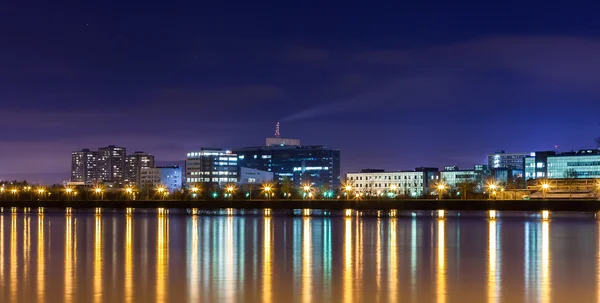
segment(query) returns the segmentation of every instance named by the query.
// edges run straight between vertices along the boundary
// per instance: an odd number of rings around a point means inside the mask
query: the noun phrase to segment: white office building
[[[418,168],[414,171],[400,171],[386,172],[382,170],[373,170],[367,169],[354,173],[348,173],[346,176],[346,183],[352,186],[353,190],[359,193],[363,193],[373,195],[379,195],[392,192],[398,194],[416,197],[428,194],[432,185],[439,179],[437,168]]]

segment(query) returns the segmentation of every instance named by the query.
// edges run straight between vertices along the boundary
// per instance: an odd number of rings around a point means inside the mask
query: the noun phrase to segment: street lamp
[[[438,192],[438,199],[441,200],[442,198],[443,193],[447,188],[446,184],[440,183],[436,186],[436,188]]]
[[[550,189],[550,185],[547,183],[543,183],[541,186],[543,195],[543,199],[546,199],[546,195],[548,190]]]
[[[192,196],[193,198],[197,199],[197,193],[199,190],[199,188],[194,186],[194,187],[191,188]]]
[[[73,196],[74,194],[74,190],[72,188],[68,187],[64,189],[66,190],[65,191],[69,200],[70,200],[72,194]]]
[[[308,194],[311,193],[312,189],[310,185],[307,184],[303,186],[303,189],[305,198],[307,197],[311,197],[313,196]]]
[[[234,199],[233,198],[233,194],[235,190],[235,187],[232,185],[230,185],[226,187],[226,190],[229,196],[230,200]]]
[[[97,196],[99,195],[101,199],[102,200],[103,200],[103,196],[104,192],[102,188],[100,187],[96,187],[95,189],[94,187],[94,192]]]
[[[158,186],[157,189],[157,191],[162,200],[164,200],[164,197],[168,194],[165,187],[161,186]]]
[[[270,184],[266,184],[264,185],[263,186],[263,191],[267,197],[269,199],[270,199],[272,195],[273,188]]]
[[[41,187],[37,189],[37,193],[39,194],[40,198],[45,197],[45,189]]]
[[[345,193],[347,199],[348,199],[352,198],[350,196],[352,190],[352,186],[348,184],[349,185],[345,185],[344,189]]]
[[[128,197],[133,200],[135,197],[134,188],[131,186],[127,186],[125,189],[125,191]]]

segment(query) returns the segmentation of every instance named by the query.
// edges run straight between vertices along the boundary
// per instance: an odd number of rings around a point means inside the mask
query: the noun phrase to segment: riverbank
[[[0,201],[0,207],[7,208],[15,207],[20,208],[26,207],[33,208],[39,207],[60,209],[69,207],[75,209],[107,208],[112,209],[141,208],[192,209],[211,210],[232,208],[237,209],[267,209],[278,210],[311,209],[338,210],[348,209],[361,210],[433,210],[466,211],[483,211],[487,210],[508,211],[539,211],[543,210],[569,212],[600,212],[600,201],[595,200],[460,200],[381,200],[354,200],[350,201],[340,200],[234,200],[230,201],[216,200],[182,201],[144,201],[140,200],[136,201]]]

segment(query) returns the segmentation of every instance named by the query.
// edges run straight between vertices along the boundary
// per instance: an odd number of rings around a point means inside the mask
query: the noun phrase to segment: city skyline
[[[600,93],[595,82],[600,68],[600,21],[593,16],[597,3],[587,10],[580,6],[540,11],[536,4],[523,4],[518,11],[506,3],[490,9],[469,1],[434,11],[427,4],[359,6],[347,3],[315,10],[301,4],[293,10],[275,5],[236,2],[204,4],[188,2],[155,4],[145,10],[132,3],[99,7],[76,2],[64,9],[44,2],[34,6],[11,2],[1,20],[14,30],[0,51],[0,99],[2,103],[0,127],[6,130],[0,139],[1,178],[10,179],[21,173],[30,176],[67,173],[68,153],[90,146],[120,145],[148,151],[167,161],[181,160],[186,151],[205,146],[239,147],[256,145],[273,132],[273,125],[280,120],[282,136],[300,138],[307,145],[321,144],[344,151],[341,167],[344,172],[369,167],[408,169],[416,163],[426,166],[456,165],[468,168],[498,150],[517,151],[553,149],[556,144],[562,150],[591,148],[600,131],[597,113]]]

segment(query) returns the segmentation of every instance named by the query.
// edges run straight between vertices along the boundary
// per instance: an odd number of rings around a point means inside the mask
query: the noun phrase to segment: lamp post
[[[18,193],[19,193],[18,189],[14,188],[10,190],[12,191],[11,192],[15,198],[16,200],[18,197]]]
[[[550,185],[548,183],[544,183],[541,185],[543,198],[545,200],[547,197],[547,192],[550,188]]]
[[[303,188],[305,198],[309,197],[312,198],[312,191],[311,193],[312,189],[311,186],[307,184],[308,185],[304,185]]]
[[[440,183],[436,186],[438,193],[438,199],[441,200],[443,195],[443,193],[446,189],[446,185],[442,183]]]
[[[197,194],[199,190],[199,188],[194,186],[194,187],[191,188],[192,196],[193,198],[197,200]]]
[[[490,200],[492,196],[496,197],[496,189],[499,187],[494,183],[490,183],[488,187],[490,191],[490,195],[488,195],[488,197]]]
[[[352,186],[350,185],[346,185],[344,188],[345,193],[347,201],[348,200],[352,199],[351,198]]]
[[[273,188],[269,185],[268,184],[263,186],[263,190],[267,198],[270,199],[271,197]]]
[[[234,186],[231,185],[226,187],[226,190],[229,196],[230,200],[233,200],[233,194],[235,190]]]
[[[133,187],[129,186],[125,188],[126,195],[132,200],[136,199],[135,198],[135,195]]]
[[[395,198],[397,191],[397,186],[394,184],[390,186],[390,190],[392,194],[392,198],[393,197]]]
[[[40,197],[40,199],[43,198],[45,198],[45,189],[40,187],[40,188],[37,189],[37,192]]]
[[[65,191],[67,195],[68,200],[71,200],[71,196],[74,192],[74,190],[72,188],[68,187],[65,190]]]
[[[159,186],[158,188],[157,186],[157,191],[159,195],[161,198],[161,200],[164,200],[164,198],[166,195],[166,191],[165,187],[161,186]]]
[[[95,189],[94,187],[94,192],[96,196],[100,196],[101,202],[103,199],[104,192],[102,188],[98,187],[96,187]]]

